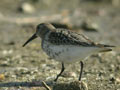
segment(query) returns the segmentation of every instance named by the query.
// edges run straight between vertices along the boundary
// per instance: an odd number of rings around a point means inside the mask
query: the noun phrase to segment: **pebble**
[[[0,81],[4,80],[5,79],[5,75],[4,74],[0,74]]]
[[[26,13],[31,13],[35,12],[35,9],[31,4],[27,3],[23,3],[18,9],[20,11]]]
[[[61,75],[64,77],[72,77],[76,78],[77,76],[75,72],[65,72]]]
[[[5,55],[13,53],[13,50],[3,50],[3,54]]]
[[[120,84],[120,77],[118,78],[116,78],[116,82]]]
[[[53,86],[53,90],[88,90],[87,84],[85,82],[77,81],[72,81],[74,82],[66,83],[60,83]]]

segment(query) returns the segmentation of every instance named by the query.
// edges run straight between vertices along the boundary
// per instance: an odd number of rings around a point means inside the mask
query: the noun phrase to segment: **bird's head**
[[[29,43],[31,41],[38,37],[41,37],[41,40],[45,35],[46,33],[55,29],[56,28],[52,25],[48,23],[42,23],[38,25],[37,24],[36,31],[32,36],[32,37],[29,38],[23,45],[23,47]]]

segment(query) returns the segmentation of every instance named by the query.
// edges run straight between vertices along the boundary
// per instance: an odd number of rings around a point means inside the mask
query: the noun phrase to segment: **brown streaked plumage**
[[[62,62],[62,69],[60,73],[56,78],[55,80],[56,82],[58,78],[64,70],[64,63],[70,63],[75,62],[80,60],[81,62],[81,72],[79,78],[80,81],[81,79],[82,72],[83,66],[83,64],[81,60],[82,60],[88,56],[94,53],[100,52],[111,51],[114,46],[101,44],[94,43],[92,40],[88,39],[85,35],[81,34],[78,34],[69,30],[61,28],[57,29],[52,25],[48,23],[42,23],[37,26],[35,34],[27,41],[25,43],[23,46],[24,46],[28,43],[34,39],[39,36],[42,40],[42,46],[43,50],[47,53],[47,55],[54,59]]]

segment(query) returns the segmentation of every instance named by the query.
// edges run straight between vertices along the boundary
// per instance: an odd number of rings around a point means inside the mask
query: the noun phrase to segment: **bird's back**
[[[52,31],[48,33],[47,33],[42,42],[42,47],[45,52],[52,58],[57,60],[62,61],[70,62],[83,59],[88,56],[92,54],[101,50],[101,51],[104,50],[109,50],[105,47],[108,47],[108,45],[98,44],[96,44],[92,41],[82,34],[78,34],[74,32],[64,29],[57,29],[53,31]],[[104,49],[105,48],[107,49]]]

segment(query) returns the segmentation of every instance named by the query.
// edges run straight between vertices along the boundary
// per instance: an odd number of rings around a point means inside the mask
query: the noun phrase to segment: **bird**
[[[71,64],[75,62],[80,61],[80,67],[81,65],[79,79],[77,80],[81,81],[82,74],[84,65],[83,62],[84,59],[91,55],[95,53],[104,52],[112,51],[112,48],[116,46],[110,45],[108,45],[97,43],[91,40],[86,36],[82,34],[79,34],[68,29],[60,28],[56,28],[50,23],[39,23],[36,28],[36,32],[23,44],[23,47],[27,45],[30,42],[36,38],[39,37],[41,38],[41,46],[44,52],[51,58],[52,58],[57,61],[60,61],[62,66],[60,73],[57,75],[54,81],[56,82],[60,76],[61,76],[65,69],[65,68],[64,64],[67,63]]]

